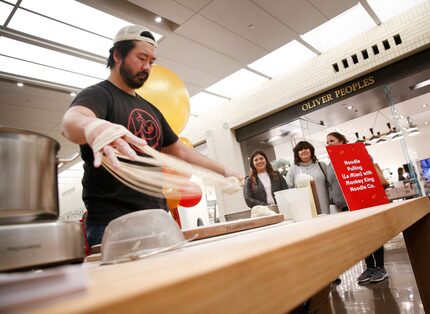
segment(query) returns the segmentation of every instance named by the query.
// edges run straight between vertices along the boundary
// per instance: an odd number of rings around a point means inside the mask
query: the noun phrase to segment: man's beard
[[[134,89],[137,89],[143,86],[143,85],[148,78],[149,74],[145,71],[140,72],[133,75],[131,71],[126,67],[124,63],[123,62],[120,66],[120,74],[127,86]]]

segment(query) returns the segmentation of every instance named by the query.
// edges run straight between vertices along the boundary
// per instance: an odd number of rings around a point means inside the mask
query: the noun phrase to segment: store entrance
[[[430,68],[391,83],[379,86],[334,104],[301,116],[282,125],[245,140],[241,144],[245,167],[249,168],[249,156],[256,150],[264,150],[275,168],[285,175],[293,161],[293,148],[301,140],[309,141],[314,145],[317,158],[323,162],[329,163],[326,147],[326,135],[331,132],[338,132],[346,136],[349,142],[363,141],[369,153],[383,171],[384,176],[390,183],[390,188],[398,188],[410,184],[412,191],[408,195],[428,194],[430,175],[430,147],[426,140],[430,135]],[[403,169],[404,179],[399,180],[399,168]]]

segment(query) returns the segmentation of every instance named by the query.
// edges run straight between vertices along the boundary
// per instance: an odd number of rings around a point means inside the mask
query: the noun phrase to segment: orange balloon
[[[181,199],[181,195],[180,191],[177,190],[169,187],[163,187],[163,195],[165,196],[167,204],[170,210],[171,209],[175,208],[178,206]]]
[[[183,137],[179,137],[179,140],[187,146],[192,149],[193,149],[193,145],[187,138]]]
[[[166,201],[169,209],[172,210],[178,206],[181,200],[182,199],[173,199],[167,198]]]
[[[184,83],[175,73],[164,67],[157,64],[154,64],[152,68],[148,79],[142,87],[136,90],[138,94],[150,102],[161,111],[174,132],[178,134],[183,130],[188,120],[190,112],[190,106],[189,95]]]

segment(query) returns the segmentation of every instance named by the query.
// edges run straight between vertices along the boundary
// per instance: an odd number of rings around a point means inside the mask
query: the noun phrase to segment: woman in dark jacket
[[[243,190],[246,203],[251,208],[257,205],[267,205],[276,204],[274,196],[274,192],[286,189],[288,188],[287,184],[283,176],[278,171],[274,171],[266,155],[263,151],[255,151],[250,158],[250,173],[248,177],[246,177]]]

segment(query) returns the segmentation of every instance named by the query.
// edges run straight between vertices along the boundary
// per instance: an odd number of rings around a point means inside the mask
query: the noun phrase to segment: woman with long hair
[[[250,158],[250,172],[248,177],[246,177],[243,190],[245,200],[248,206],[251,208],[257,205],[267,205],[276,204],[276,201],[274,197],[274,192],[286,189],[288,188],[287,184],[283,176],[278,171],[274,171],[266,155],[263,151],[255,151]]]
[[[294,156],[294,163],[289,170],[286,179],[287,183],[290,188],[296,187],[296,179],[301,174],[305,174],[311,176],[314,180],[322,214],[329,214],[329,203],[326,179],[327,168],[326,164],[317,160],[314,146],[310,143],[306,141],[301,141],[293,148]]]

